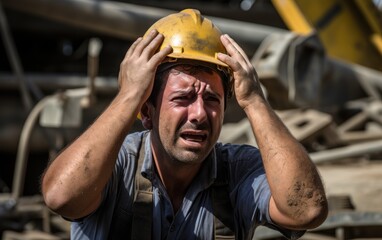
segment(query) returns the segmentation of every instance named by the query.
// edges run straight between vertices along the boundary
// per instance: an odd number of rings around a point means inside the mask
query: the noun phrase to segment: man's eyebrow
[[[172,95],[187,95],[193,92],[193,90],[191,89],[180,89],[176,90],[169,94]]]
[[[222,98],[222,95],[217,92],[214,91],[208,88],[207,87],[205,94],[205,95],[212,96],[216,96],[220,98]]]

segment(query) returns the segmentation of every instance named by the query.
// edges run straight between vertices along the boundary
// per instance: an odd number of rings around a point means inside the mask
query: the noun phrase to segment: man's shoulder
[[[129,153],[137,153],[142,143],[142,140],[145,134],[146,135],[150,133],[147,131],[140,131],[138,132],[134,132],[130,133],[126,136],[122,145],[122,148]]]
[[[260,157],[260,153],[258,149],[258,148],[255,147],[250,145],[245,144],[241,144],[223,143],[218,142],[215,146],[215,150],[218,158],[228,162],[237,161],[248,159],[251,159]]]

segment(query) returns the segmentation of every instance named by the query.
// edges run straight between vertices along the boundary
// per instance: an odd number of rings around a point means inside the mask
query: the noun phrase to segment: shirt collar
[[[217,167],[216,150],[214,146],[212,150],[203,163],[199,172],[195,177],[194,182],[196,181],[206,188],[213,184],[217,177]],[[155,175],[155,171],[150,138],[151,133],[149,131],[143,134],[147,134],[146,135],[144,147],[145,147],[144,152],[145,153],[144,160],[141,171],[142,176],[152,181]]]

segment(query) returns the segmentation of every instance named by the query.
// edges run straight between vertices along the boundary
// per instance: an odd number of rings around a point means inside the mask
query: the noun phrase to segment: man
[[[227,35],[221,35],[218,29],[196,10],[187,9],[179,13],[167,16],[155,23],[145,36],[136,40],[131,46],[122,62],[119,75],[120,90],[109,106],[89,128],[54,160],[45,172],[42,183],[42,190],[46,204],[54,211],[72,221],[72,239],[144,239],[138,234],[147,234],[154,239],[213,239],[215,234],[214,216],[223,211],[231,211],[229,218],[233,220],[231,227],[237,239],[250,239],[257,225],[264,225],[278,230],[289,238],[298,238],[306,229],[315,228],[325,220],[327,213],[327,200],[318,172],[303,148],[291,135],[268,104],[262,93],[256,73],[247,56],[234,40]],[[246,112],[259,147],[216,143],[222,126],[226,100],[232,90],[240,107]],[[153,194],[148,196],[149,211],[136,212],[140,181],[147,181],[148,188]],[[219,207],[214,196],[218,180],[225,181],[226,197],[220,197],[217,201],[228,199],[230,209]],[[143,126],[150,131],[128,134],[139,112]],[[143,217],[148,221],[140,222]]]

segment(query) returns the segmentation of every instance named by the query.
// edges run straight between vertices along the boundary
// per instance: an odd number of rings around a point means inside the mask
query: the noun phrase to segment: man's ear
[[[153,107],[151,103],[145,102],[147,103],[144,103],[141,109],[140,113],[142,124],[145,129],[150,130],[152,129],[152,113]]]

